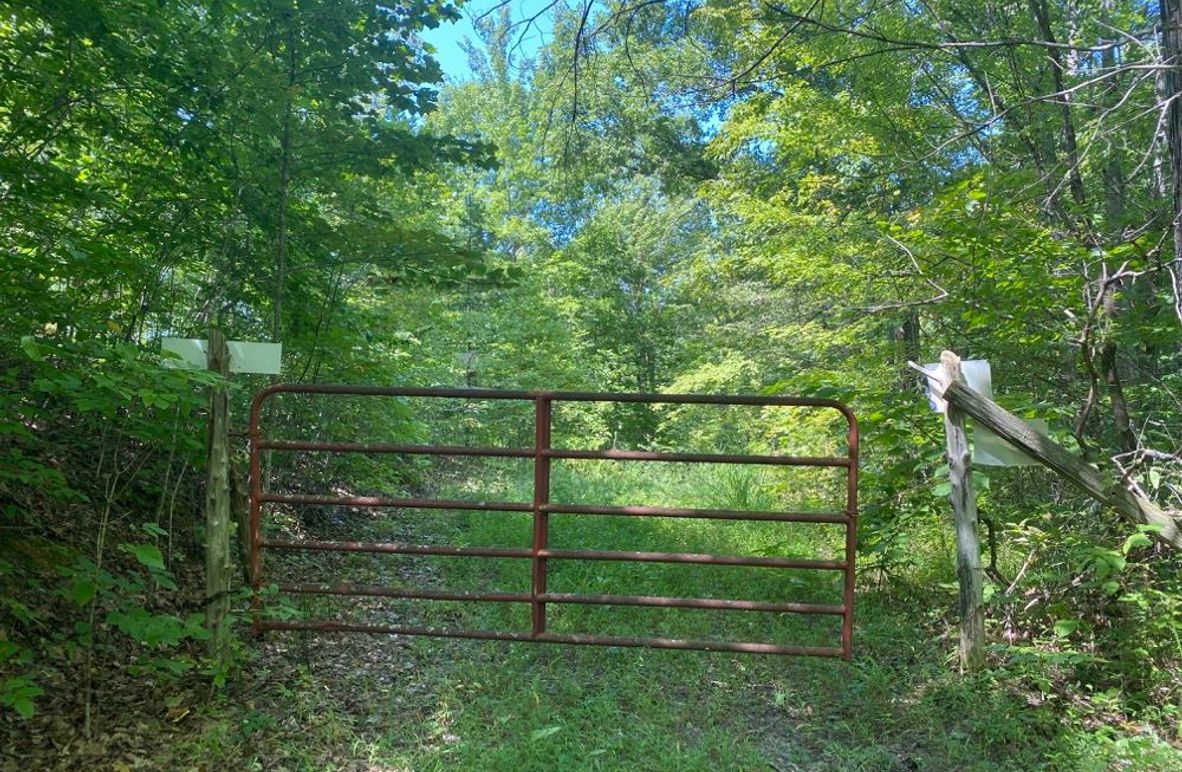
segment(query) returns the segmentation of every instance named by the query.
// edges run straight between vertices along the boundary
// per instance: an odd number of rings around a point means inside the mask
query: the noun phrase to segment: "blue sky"
[[[467,56],[461,48],[461,43],[465,38],[479,45],[479,38],[474,29],[472,21],[500,4],[499,0],[470,0],[461,6],[462,20],[453,24],[445,24],[434,30],[426,30],[420,36],[436,48],[435,54],[448,80],[463,80],[471,78],[473,73],[468,65]],[[545,42],[543,38],[549,27],[549,18],[539,19],[540,31],[537,27],[518,31],[520,38],[519,56],[530,56]],[[549,5],[552,0],[509,0],[507,5],[512,21],[522,21],[528,19]]]

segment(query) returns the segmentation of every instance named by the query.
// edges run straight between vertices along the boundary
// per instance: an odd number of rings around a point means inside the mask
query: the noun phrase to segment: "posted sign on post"
[[[241,341],[227,341],[230,357],[229,368],[231,373],[280,374],[281,365],[282,344]],[[162,339],[162,350],[175,354],[180,358],[166,360],[166,366],[189,369],[203,369],[207,368],[208,348],[208,340],[166,337]]]
[[[981,426],[974,426],[972,434],[972,461],[980,466],[1035,466],[1040,462],[1023,453],[988,429]],[[993,398],[990,364],[985,360],[962,360],[960,364],[963,377],[967,386],[988,399]],[[946,413],[947,403],[932,392],[932,379],[927,379],[925,383],[929,404],[934,412]],[[1047,421],[1040,419],[1025,420],[1030,427],[1044,435],[1048,432]],[[939,367],[937,362],[923,365],[925,371],[934,375]]]
[[[210,399],[205,518],[206,534],[206,620],[211,659],[223,665],[227,660],[229,597],[232,570],[231,535],[233,530],[232,485],[233,470],[231,462],[229,401],[225,381],[209,385]],[[166,358],[164,364],[171,368],[206,369],[226,378],[232,373],[280,374],[282,344],[227,340],[216,326],[211,326],[209,339],[165,337],[161,340],[162,351],[172,353],[176,358]]]

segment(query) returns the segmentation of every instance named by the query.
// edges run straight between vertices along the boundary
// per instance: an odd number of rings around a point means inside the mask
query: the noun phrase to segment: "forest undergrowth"
[[[242,675],[212,701],[196,707],[166,754],[153,756],[153,763],[206,768],[305,769],[928,769],[1182,769],[1178,753],[1150,726],[1077,698],[1065,674],[1043,663],[1023,663],[997,650],[992,669],[969,677],[958,675],[951,661],[954,596],[943,563],[949,546],[932,540],[927,572],[859,585],[855,660],[545,645],[352,634],[272,633],[250,644]],[[344,556],[302,557],[287,567],[300,576],[335,577],[365,584],[509,590],[529,573],[504,561]],[[342,509],[320,522],[324,535],[340,539],[498,545],[528,544],[529,524],[485,513],[431,514]],[[672,488],[719,506],[756,507],[774,496],[774,482],[759,474],[652,474],[599,470],[565,477],[559,492],[605,500],[668,496]],[[510,611],[507,604],[436,604],[429,612],[408,602],[317,599],[291,605],[303,617],[356,618],[374,624],[434,624],[491,629],[528,625],[528,610]],[[769,544],[756,532],[718,534],[713,523],[690,528],[680,521],[638,524],[631,518],[598,518],[593,532],[577,517],[572,524],[553,526],[554,537],[574,543],[591,533],[599,544],[632,544],[645,539],[700,551],[766,553]],[[646,592],[750,598],[764,591],[793,598],[830,588],[785,582],[772,571],[724,582],[658,568],[639,577]],[[707,621],[714,637],[797,640],[814,632],[802,618],[774,613]],[[669,631],[669,615],[616,608],[603,615],[576,613],[569,621],[584,630],[646,636]],[[638,578],[624,566],[600,563],[567,578],[583,591],[620,591]],[[452,479],[445,494],[521,490],[521,479],[484,473]],[[806,555],[826,546],[814,533],[800,532],[773,545],[780,554]],[[704,632],[694,620],[674,633]]]
[[[1129,537],[1124,553],[1043,538],[1028,524],[1011,525],[991,556],[990,654],[984,671],[960,674],[955,660],[956,590],[951,530],[939,516],[908,521],[905,560],[875,547],[876,531],[864,528],[857,587],[853,660],[297,632],[249,635],[248,593],[235,597],[238,645],[230,671],[213,670],[202,652],[201,573],[192,569],[202,533],[146,522],[134,479],[111,492],[105,563],[95,566],[91,531],[70,528],[93,504],[68,500],[19,529],[0,534],[8,548],[6,611],[44,640],[9,657],[8,697],[29,683],[30,715],[0,715],[0,768],[94,769],[617,769],[1181,769],[1169,636],[1121,639],[1160,644],[1153,657],[1112,658],[1101,636],[1139,629],[1131,584],[1155,565],[1147,547]],[[841,480],[805,481],[797,471],[702,465],[555,461],[551,500],[571,503],[664,505],[746,510],[831,508]],[[530,462],[498,459],[479,465],[301,454],[273,465],[275,491],[529,502],[533,481]],[[834,525],[552,515],[551,546],[830,558],[840,555],[841,529]],[[552,560],[551,590],[832,603],[841,597],[833,575],[776,569]],[[530,543],[531,520],[524,514],[277,505],[266,510],[264,533],[283,538],[520,547]],[[527,592],[530,568],[522,560],[303,552],[266,554],[264,584],[295,581],[463,590]],[[835,646],[837,620],[787,614],[551,605],[551,630]],[[412,425],[407,406],[345,403],[332,420],[276,428],[280,436],[394,435],[416,442],[521,445],[519,416],[484,405],[427,411]],[[369,624],[528,631],[530,610],[524,605],[281,596],[267,589],[266,612],[282,618],[349,620]],[[1085,628],[1040,633],[1048,604],[1065,603],[1039,586],[1009,591],[994,580],[1029,575],[1033,543],[1056,576],[1057,556],[1087,549],[1087,573],[1071,585]],[[750,425],[788,428],[815,452],[834,452],[811,425],[782,419]],[[140,463],[143,445],[129,432],[123,464]],[[715,431],[715,446],[759,447]],[[82,457],[62,462],[74,480],[87,463]],[[883,502],[873,496],[862,515],[882,517]],[[670,429],[671,448],[700,448]],[[572,413],[559,425],[580,432],[584,417]],[[1002,517],[985,488],[983,513]],[[163,503],[172,498],[166,483],[154,491]],[[1094,630],[1092,647],[1079,635]]]

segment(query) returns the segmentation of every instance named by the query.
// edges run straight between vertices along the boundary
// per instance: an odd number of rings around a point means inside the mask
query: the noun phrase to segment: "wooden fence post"
[[[209,652],[216,665],[224,665],[228,658],[228,631],[226,619],[229,610],[232,564],[230,545],[231,517],[228,390],[223,383],[210,388],[210,413],[206,497],[206,627],[209,633]],[[208,339],[207,368],[225,378],[229,375],[229,353],[226,341],[220,329],[211,328]]]
[[[994,402],[967,386],[960,374],[960,360],[954,352],[944,351],[936,373],[928,372],[914,362],[907,362],[910,367],[935,382],[934,395],[946,402],[945,420],[953,503],[956,519],[961,611],[961,661],[968,668],[983,660],[983,611],[979,540],[976,528],[976,508],[971,485],[971,469],[964,429],[966,415],[1039,462],[1104,506],[1110,507],[1130,523],[1149,528],[1159,541],[1182,551],[1182,525],[1175,514],[1161,508],[1127,480],[1122,479],[1113,484],[1107,481],[1099,470],[1040,433]]]
[[[959,587],[960,633],[960,660],[962,669],[969,671],[979,669],[984,662],[984,616],[983,583],[976,502],[971,477],[971,456],[965,425],[965,414],[952,404],[947,403],[944,419],[951,488],[951,499],[954,511],[957,554],[957,571]],[[943,392],[953,383],[963,383],[959,356],[946,350],[941,356],[941,363],[937,377]]]

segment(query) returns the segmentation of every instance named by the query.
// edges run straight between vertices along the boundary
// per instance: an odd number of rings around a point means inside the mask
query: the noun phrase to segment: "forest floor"
[[[829,659],[340,634],[272,633],[254,646],[240,676],[217,700],[195,712],[190,731],[166,754],[170,764],[208,768],[383,770],[418,769],[672,769],[877,770],[1182,768],[1182,754],[1146,729],[1034,684],[1001,661],[983,674],[962,677],[951,663],[953,590],[943,589],[944,607],[932,608],[932,583],[911,587],[902,580],[858,591],[855,660]],[[444,558],[437,562],[320,554],[294,566],[298,572],[371,584],[491,588],[526,581],[515,565],[491,569],[487,560]],[[500,545],[528,538],[528,517],[513,524],[500,515],[452,519],[369,512],[332,517],[324,526],[332,538]],[[695,533],[685,521],[664,522],[657,534],[634,518],[575,518],[599,544],[622,541],[644,550],[654,541],[700,551],[777,549],[800,555],[818,546],[804,534],[791,543],[761,543],[759,530],[739,530],[720,537],[717,523]],[[516,629],[528,621],[527,609],[500,604],[445,606],[441,616],[424,618],[406,604],[368,601],[335,606],[335,614],[389,624],[438,623]],[[643,577],[668,593],[754,597],[766,572],[758,580],[650,572]],[[729,628],[735,637],[823,643],[835,630],[814,630],[812,617],[763,614],[749,628]],[[653,635],[655,625],[675,624],[674,634],[700,635],[701,628],[676,628],[677,621],[616,607],[600,617],[579,617],[583,629]],[[616,590],[630,581],[625,565],[599,565],[573,578],[580,586]],[[581,500],[609,495],[582,482]],[[584,546],[571,523],[564,538],[573,546]],[[304,609],[333,614],[332,603]],[[807,596],[814,589],[801,584],[795,592]]]
[[[933,770],[962,769],[1182,769],[1182,755],[1148,727],[1138,727],[1052,689],[1041,688],[1000,658],[981,675],[960,676],[951,663],[953,590],[940,590],[944,607],[932,608],[933,585],[899,580],[858,590],[855,659],[827,659],[343,634],[275,633],[247,641],[238,674],[213,697],[197,688],[149,696],[142,707],[122,706],[127,715],[149,713],[129,751],[104,737],[109,752],[101,757],[65,753],[56,765],[64,768],[248,770],[592,769]],[[472,559],[417,559],[314,553],[274,567],[316,580],[333,577],[369,584],[486,588],[515,576]],[[311,537],[421,543],[482,543],[523,536],[529,521],[505,527],[506,519],[451,519],[357,510],[333,513]],[[499,604],[490,612],[445,605],[439,617],[423,618],[405,602],[320,603],[319,599],[298,604],[304,613],[366,619],[379,624],[441,623],[506,628],[522,620]],[[824,635],[799,619],[764,613],[756,628],[731,630],[737,638]],[[645,635],[644,620],[618,608],[591,624]],[[596,521],[598,538],[636,525],[609,518]],[[600,566],[590,579],[620,582],[626,578]],[[633,543],[652,534],[623,531],[622,537]],[[692,594],[700,588],[681,586],[664,590]],[[128,720],[109,715],[108,727]],[[720,547],[697,538],[698,548]],[[739,589],[719,586],[719,595]]]

